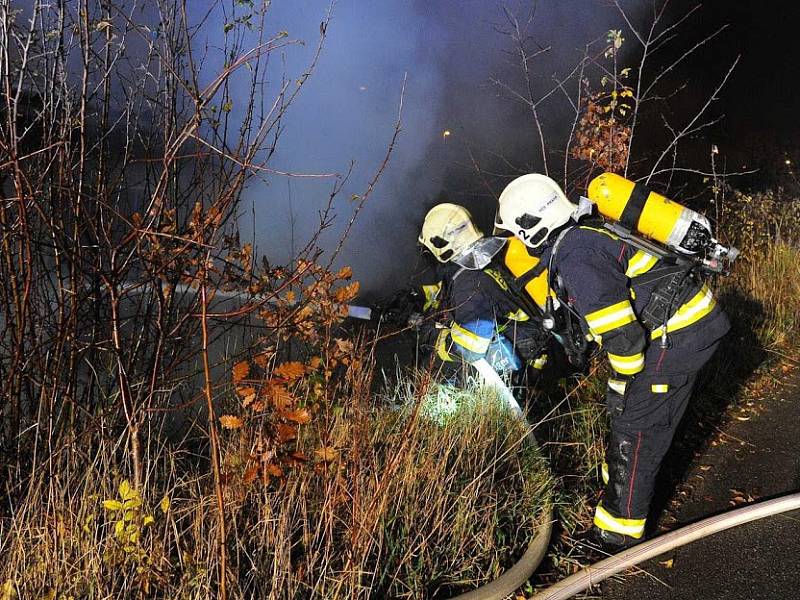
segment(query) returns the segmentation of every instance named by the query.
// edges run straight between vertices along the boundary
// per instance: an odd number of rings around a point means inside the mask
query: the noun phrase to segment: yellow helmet
[[[449,203],[443,203],[433,207],[426,215],[419,238],[419,242],[429,249],[436,259],[444,263],[460,255],[484,235],[474,226],[470,213],[464,207]]]
[[[550,178],[541,174],[528,174],[515,179],[506,187],[500,196],[495,226],[510,231],[526,245],[532,248],[537,248],[546,240],[550,233],[568,222],[578,209],[576,205],[570,202],[558,184]]]

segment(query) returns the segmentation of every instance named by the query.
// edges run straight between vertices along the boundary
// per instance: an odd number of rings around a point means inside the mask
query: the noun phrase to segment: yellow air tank
[[[540,260],[538,257],[530,256],[524,243],[516,238],[510,238],[504,256],[504,262],[506,266],[515,278],[519,278],[538,266]],[[548,272],[545,268],[541,273],[526,284],[524,288],[526,292],[543,311],[545,308],[546,300],[548,289]],[[555,298],[555,296],[551,291],[551,295]]]
[[[713,245],[713,237],[710,224],[706,217],[650,190],[642,184],[635,183],[613,173],[604,173],[591,180],[588,189],[588,198],[597,205],[600,214],[619,223],[630,231],[636,231],[658,242],[687,254],[695,254]]]

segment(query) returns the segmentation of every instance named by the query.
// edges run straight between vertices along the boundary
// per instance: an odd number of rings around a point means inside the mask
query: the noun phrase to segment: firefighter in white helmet
[[[687,405],[699,370],[709,360],[729,326],[726,316],[717,305],[710,290],[687,269],[661,259],[622,240],[588,216],[591,203],[572,204],[556,182],[541,174],[528,174],[513,180],[501,194],[495,225],[512,233],[549,266],[550,279],[562,309],[576,315],[586,334],[602,345],[614,372],[607,384],[606,403],[611,419],[611,432],[602,475],[606,485],[603,498],[596,508],[591,539],[611,553],[642,541],[657,472]]]

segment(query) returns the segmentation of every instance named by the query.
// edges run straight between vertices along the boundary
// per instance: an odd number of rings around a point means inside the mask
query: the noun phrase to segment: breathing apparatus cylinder
[[[519,278],[537,268],[540,262],[538,257],[529,255],[526,246],[518,238],[510,238],[503,258],[504,263],[514,277]],[[530,279],[524,286],[525,291],[541,309],[545,308],[548,291],[548,272],[546,268],[536,276]]]
[[[633,182],[613,173],[604,173],[594,178],[590,183],[588,189],[588,198],[596,204],[600,213],[604,216],[618,222],[628,230],[640,233],[681,253],[692,255],[711,249],[715,243],[709,221],[706,217],[650,190],[642,184]]]

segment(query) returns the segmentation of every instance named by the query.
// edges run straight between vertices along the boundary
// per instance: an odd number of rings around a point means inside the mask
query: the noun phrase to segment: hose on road
[[[704,519],[648,541],[589,566],[575,574],[534,595],[530,600],[563,600],[571,597],[608,578],[637,564],[667,552],[673,549],[722,531],[763,518],[794,510],[800,509],[800,493],[793,493],[786,496],[750,505]]]

